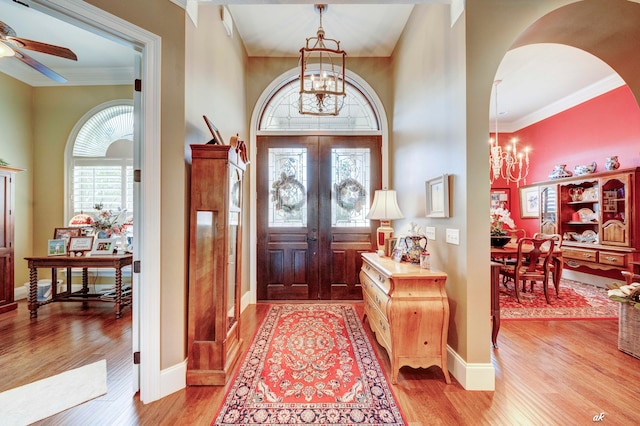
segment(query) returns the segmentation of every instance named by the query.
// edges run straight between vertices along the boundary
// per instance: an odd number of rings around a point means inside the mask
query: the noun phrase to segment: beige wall
[[[31,87],[11,77],[0,73],[0,127],[2,134],[0,141],[0,157],[12,167],[26,169],[16,175],[14,251],[15,259],[15,286],[21,285],[29,280],[27,264],[23,258],[32,254],[33,229],[32,224],[33,178],[34,174],[33,159],[34,144],[32,125],[32,118],[33,104]]]

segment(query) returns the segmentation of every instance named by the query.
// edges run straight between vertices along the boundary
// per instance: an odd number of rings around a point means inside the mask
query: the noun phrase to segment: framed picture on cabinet
[[[67,246],[68,240],[63,238],[59,239],[52,239],[48,240],[48,248],[47,252],[48,256],[67,256]]]
[[[54,233],[53,239],[64,239],[68,240],[72,237],[80,237],[82,232],[82,228],[76,227],[65,227],[63,228],[55,228]]]
[[[93,246],[93,236],[87,236],[83,237],[71,237],[69,241],[68,251],[74,256],[83,256],[87,252],[91,251]]]
[[[206,115],[203,115],[203,118],[209,130],[213,137],[208,143],[209,144],[220,145],[224,145],[224,142],[220,134],[218,129],[211,121]]]
[[[491,208],[494,209],[498,208],[502,208],[506,210],[510,210],[510,188],[494,188],[490,190],[491,200]]]
[[[443,175],[426,181],[426,217],[437,218],[445,218],[449,217],[449,174],[443,174]]]
[[[114,251],[116,241],[114,239],[106,238],[98,238],[94,240],[93,245],[91,252],[91,256],[99,256],[112,255]]]
[[[519,188],[520,196],[520,204],[521,218],[535,218],[539,217],[539,208],[540,206],[539,201],[538,186],[528,186]]]

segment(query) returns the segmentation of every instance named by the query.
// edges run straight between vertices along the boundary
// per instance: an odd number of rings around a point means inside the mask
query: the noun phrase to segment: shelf
[[[569,205],[586,204],[590,204],[599,203],[599,200],[591,200],[587,201],[572,201],[566,203]]]
[[[586,222],[574,221],[570,221],[565,223],[568,225],[597,225],[600,223],[598,222]]]

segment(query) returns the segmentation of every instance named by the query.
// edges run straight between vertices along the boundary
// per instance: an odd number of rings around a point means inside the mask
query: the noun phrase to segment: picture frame
[[[114,251],[116,240],[109,238],[96,238],[93,243],[93,246],[91,252],[92,256],[108,255],[112,255]]]
[[[510,188],[493,188],[490,190],[491,202],[491,208],[494,209],[498,208],[502,208],[506,210],[510,210],[511,205],[510,204]]]
[[[540,207],[539,200],[539,195],[538,186],[525,186],[519,188],[520,202],[520,214],[521,218],[535,218],[539,217],[539,211]]]
[[[67,256],[67,239],[61,238],[59,239],[48,239],[48,247],[47,252],[48,256]]]
[[[68,240],[72,237],[80,237],[82,234],[82,228],[78,227],[61,227],[59,228],[55,228],[54,231],[53,239],[64,239]]]
[[[206,115],[203,115],[203,118],[209,130],[213,137],[207,144],[222,145],[224,145],[224,141],[217,128]]]
[[[435,218],[448,218],[450,213],[449,204],[449,174],[444,174],[437,177],[426,181],[426,217]]]
[[[393,237],[385,240],[385,255],[391,257],[397,245],[398,239],[397,237]]]
[[[69,253],[73,253],[75,256],[79,256],[83,255],[86,251],[91,251],[93,247],[93,242],[94,236],[77,236],[75,237],[71,237],[69,241],[68,249]]]

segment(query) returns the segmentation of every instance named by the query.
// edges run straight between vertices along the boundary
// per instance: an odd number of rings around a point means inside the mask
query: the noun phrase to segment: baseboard
[[[184,361],[161,371],[160,376],[160,394],[159,398],[162,398],[182,389],[186,388],[186,380],[187,360],[185,359]]]
[[[468,363],[454,351],[451,347],[447,346],[447,361],[450,373],[455,377],[465,390],[490,391],[495,391],[495,369],[492,363]]]

